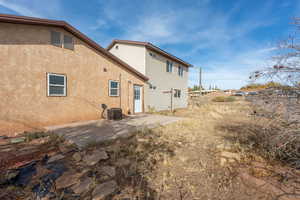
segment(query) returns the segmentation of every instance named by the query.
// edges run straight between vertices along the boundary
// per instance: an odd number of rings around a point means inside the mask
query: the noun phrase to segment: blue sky
[[[270,63],[269,59],[274,52],[279,41],[285,38],[295,30],[291,23],[293,17],[300,17],[300,0],[169,0],[91,0],[87,1],[79,0],[0,0],[0,13],[4,13],[63,20],[68,22],[104,47],[108,45],[112,39],[123,39],[148,41],[181,58],[196,66],[190,73],[189,85],[197,84],[198,80],[197,67],[201,66],[203,70],[203,83],[205,87],[214,84],[223,89],[238,88],[247,84],[249,73]]]

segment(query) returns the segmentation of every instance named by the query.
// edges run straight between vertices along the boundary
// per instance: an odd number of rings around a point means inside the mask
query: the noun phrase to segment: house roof
[[[110,50],[116,43],[125,44],[139,45],[144,46],[150,50],[151,50],[164,56],[170,59],[177,61],[179,63],[188,67],[191,67],[192,65],[173,55],[167,52],[152,44],[148,42],[135,41],[127,40],[113,40],[109,46],[105,49]]]
[[[131,72],[140,78],[145,81],[150,80],[146,76],[139,72],[129,65],[120,59],[109,52],[94,41],[78,30],[66,22],[64,21],[57,20],[53,20],[37,18],[21,16],[10,15],[4,14],[0,14],[0,22],[19,24],[38,25],[50,26],[63,28],[64,29],[88,44],[90,46],[113,61],[117,63],[122,67],[127,70]]]

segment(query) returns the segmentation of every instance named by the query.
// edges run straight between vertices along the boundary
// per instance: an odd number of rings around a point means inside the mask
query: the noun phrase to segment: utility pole
[[[199,67],[199,96],[203,95],[202,94],[202,69],[203,68]]]
[[[172,114],[173,110],[173,89],[172,87],[170,92],[171,96],[171,100],[170,98],[171,102],[169,103],[171,103],[170,108]]]

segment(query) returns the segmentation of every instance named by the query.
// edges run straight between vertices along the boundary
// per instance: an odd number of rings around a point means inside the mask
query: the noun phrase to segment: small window
[[[55,31],[51,31],[51,44],[58,47],[62,47],[61,35],[60,33]]]
[[[119,49],[119,46],[117,45],[116,44],[115,49]]]
[[[109,96],[119,96],[119,82],[110,80],[109,83]]]
[[[173,63],[169,61],[167,61],[166,66],[166,71],[168,72],[172,72],[172,67]]]
[[[47,90],[48,96],[66,96],[66,76],[64,75],[49,73],[47,74],[47,78],[48,92]]]
[[[182,77],[183,75],[183,73],[184,71],[182,66],[179,66],[178,69],[178,75]]]
[[[174,90],[174,97],[176,98],[180,98],[181,96],[181,90],[175,89]]]
[[[73,37],[68,35],[64,35],[64,48],[67,49],[74,50],[74,46]]]

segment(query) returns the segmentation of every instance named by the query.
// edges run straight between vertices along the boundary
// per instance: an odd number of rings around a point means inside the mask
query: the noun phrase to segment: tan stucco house
[[[114,40],[107,48],[110,52],[125,62],[134,67],[137,71],[150,78],[145,87],[145,107],[146,111],[157,110],[155,111],[174,109],[187,107],[188,103],[188,76],[190,64],[167,52],[148,42],[143,42],[123,40]]]
[[[113,55],[66,22],[60,21],[8,15],[0,15],[0,98],[0,135],[5,135],[24,130],[40,128],[45,126],[61,124],[84,120],[99,119],[102,115],[103,110],[100,105],[104,104],[109,108],[115,107],[122,108],[124,114],[130,114],[144,111],[144,85],[148,78],[143,74],[125,62]]]

